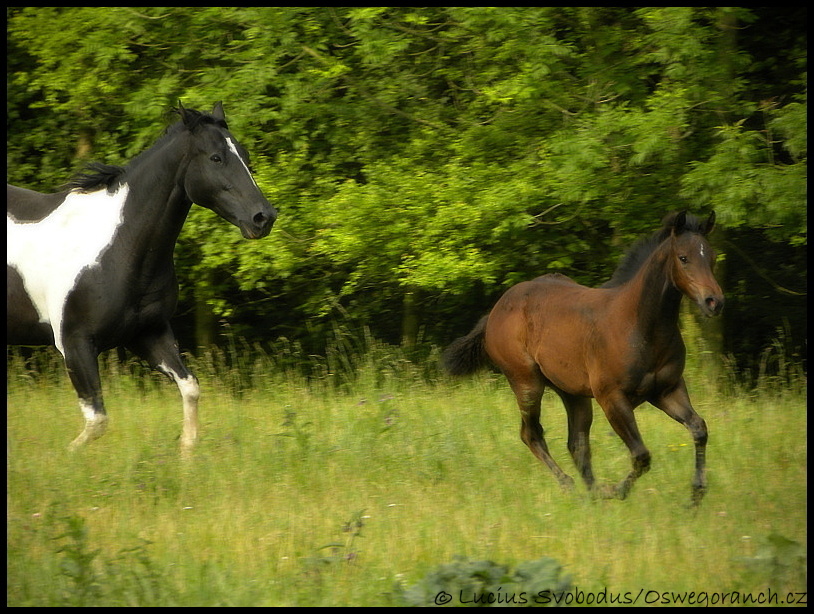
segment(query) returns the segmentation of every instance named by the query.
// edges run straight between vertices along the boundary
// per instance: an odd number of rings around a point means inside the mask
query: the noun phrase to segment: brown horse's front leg
[[[631,451],[633,468],[629,474],[616,488],[616,496],[620,499],[625,499],[636,480],[650,469],[651,457],[649,450],[641,443],[641,452],[635,453]]]
[[[644,444],[633,413],[633,406],[623,395],[618,394],[611,398],[597,399],[603,409],[610,424],[629,449],[632,460],[632,469],[628,476],[615,487],[615,496],[621,499],[625,499],[636,480],[650,469],[651,457],[650,452]]]
[[[705,467],[706,463],[705,455],[708,433],[706,423],[695,411],[691,404],[683,377],[677,386],[672,390],[653,400],[652,404],[659,408],[672,418],[685,426],[690,432],[693,438],[695,446],[695,471],[692,483],[692,505],[698,505],[704,496],[707,488]]]

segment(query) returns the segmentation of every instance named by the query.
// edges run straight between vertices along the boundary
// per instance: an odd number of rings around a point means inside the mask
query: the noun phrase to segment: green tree
[[[509,284],[556,270],[590,285],[606,280],[621,252],[636,237],[651,230],[667,210],[717,210],[722,228],[759,232],[774,244],[806,245],[806,9],[715,7],[428,7],[73,8],[8,8],[9,181],[51,190],[91,156],[124,163],[156,139],[179,98],[188,106],[206,108],[223,99],[231,127],[252,153],[259,185],[282,213],[273,233],[261,242],[247,242],[205,209],[194,208],[177,249],[184,311],[198,314],[200,340],[211,340],[214,323],[224,318],[238,334],[299,337],[318,344],[337,318],[368,324],[378,336],[414,343],[425,325],[424,338],[442,343],[471,324]],[[723,234],[722,248],[741,234]]]

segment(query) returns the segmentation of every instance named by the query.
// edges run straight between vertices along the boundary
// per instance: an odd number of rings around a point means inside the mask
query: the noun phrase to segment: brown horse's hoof
[[[693,486],[692,497],[690,507],[695,507],[699,506],[703,498],[706,493],[706,486]]]
[[[563,475],[559,480],[560,486],[563,492],[570,493],[574,491],[575,487],[575,482],[571,477],[567,475]]]
[[[620,497],[616,486],[609,484],[602,484],[604,485],[594,486],[590,492],[595,499],[619,499],[624,497]]]

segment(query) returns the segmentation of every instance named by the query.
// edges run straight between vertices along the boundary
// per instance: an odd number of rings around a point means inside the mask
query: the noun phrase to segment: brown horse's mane
[[[668,238],[673,230],[678,212],[674,212],[667,215],[663,220],[660,228],[650,235],[639,239],[622,258],[618,266],[608,281],[602,284],[601,288],[617,287],[631,280],[637,273],[650,256],[659,246],[662,242]],[[704,222],[689,212],[686,216],[686,222],[680,231],[704,234]]]

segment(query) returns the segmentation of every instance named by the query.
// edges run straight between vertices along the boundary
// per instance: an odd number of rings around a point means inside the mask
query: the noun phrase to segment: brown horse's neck
[[[662,335],[672,336],[677,332],[679,311],[682,293],[674,286],[669,268],[669,256],[667,246],[663,243],[642,266],[639,272],[629,283],[629,291],[635,294],[634,299],[638,301],[637,315],[638,327],[647,339],[653,340]]]

